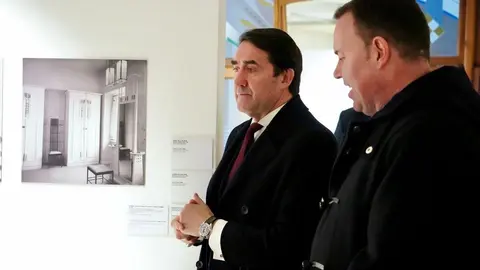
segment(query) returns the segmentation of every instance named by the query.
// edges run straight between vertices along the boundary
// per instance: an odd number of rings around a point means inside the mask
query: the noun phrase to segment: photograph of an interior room
[[[23,155],[22,182],[70,184],[98,184],[145,185],[146,128],[147,60],[142,60],[25,58],[23,62],[23,121],[22,125],[23,143]]]

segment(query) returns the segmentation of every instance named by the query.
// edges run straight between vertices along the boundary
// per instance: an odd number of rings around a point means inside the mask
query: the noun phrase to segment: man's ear
[[[288,88],[292,82],[294,78],[295,74],[294,70],[290,68],[284,71],[280,74],[281,78],[281,83],[286,87],[284,88]]]
[[[391,48],[389,43],[382,37],[378,37],[378,36],[373,38],[372,43],[371,49],[371,53],[373,53],[374,59],[376,61],[378,69],[379,68],[381,68],[386,65],[386,64],[391,56],[390,52]]]

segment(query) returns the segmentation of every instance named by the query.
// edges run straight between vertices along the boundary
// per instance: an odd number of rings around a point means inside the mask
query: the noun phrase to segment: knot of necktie
[[[256,122],[252,123],[247,131],[246,137],[248,136],[252,136],[253,138],[254,133],[261,129],[263,126],[260,124]]]

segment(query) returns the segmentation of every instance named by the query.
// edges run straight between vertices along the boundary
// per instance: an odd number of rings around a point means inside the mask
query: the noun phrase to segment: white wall
[[[233,79],[225,79],[224,99],[223,97],[224,102],[223,104],[225,107],[223,115],[223,134],[224,144],[225,144],[232,130],[238,125],[251,118],[248,115],[239,111],[237,105],[235,98],[235,85]]]
[[[300,88],[300,94],[304,102],[314,116],[319,121],[333,132],[337,125],[340,112],[353,106],[353,102],[348,96],[349,88],[344,85],[343,80],[338,80],[333,77],[333,72],[337,63],[338,57],[334,54],[332,50],[302,50],[304,62]]]
[[[0,187],[0,269],[11,270],[23,269],[50,270],[102,270],[107,269],[124,270],[193,269],[198,253],[198,248],[189,248],[172,238],[128,238],[126,228],[126,212],[128,204],[164,204],[169,202],[171,136],[175,134],[196,134],[213,136],[217,131],[217,90],[223,88],[223,59],[225,28],[225,11],[224,0],[199,1],[195,0],[145,0],[139,1],[119,0],[46,1],[0,0],[0,56],[4,56],[3,178]],[[22,57],[115,58],[142,58],[148,60],[147,143],[146,186],[79,186],[21,183],[21,169]]]

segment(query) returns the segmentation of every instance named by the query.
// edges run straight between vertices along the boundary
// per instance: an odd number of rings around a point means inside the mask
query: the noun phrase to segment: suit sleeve
[[[326,191],[332,166],[336,153],[336,144],[333,136],[325,133],[317,133],[304,136],[291,144],[293,150],[285,154],[290,155],[288,164],[279,169],[286,184],[279,193],[280,205],[276,216],[267,228],[256,228],[233,221],[226,223],[221,236],[221,243],[224,260],[233,266],[257,268],[262,269],[271,269],[269,262],[280,261],[283,256],[291,257],[295,254],[309,254],[310,244],[320,216],[319,201]],[[301,268],[301,261],[307,258],[297,258],[298,266],[291,267]],[[291,253],[291,249],[301,249],[305,251]]]
[[[453,153],[455,146],[442,147],[441,141],[449,141],[444,136],[442,140],[439,133],[425,130],[409,136],[407,140],[399,140],[386,161],[388,169],[385,170],[385,176],[380,182],[374,195],[368,219],[367,238],[367,245],[361,249],[350,263],[348,270],[375,270],[386,269],[393,270],[416,269],[435,269],[429,264],[440,258],[434,258],[432,249],[435,245],[433,241],[441,235],[434,237],[433,210],[434,206],[443,204],[435,204],[433,194],[435,186],[454,172],[461,169]]]

